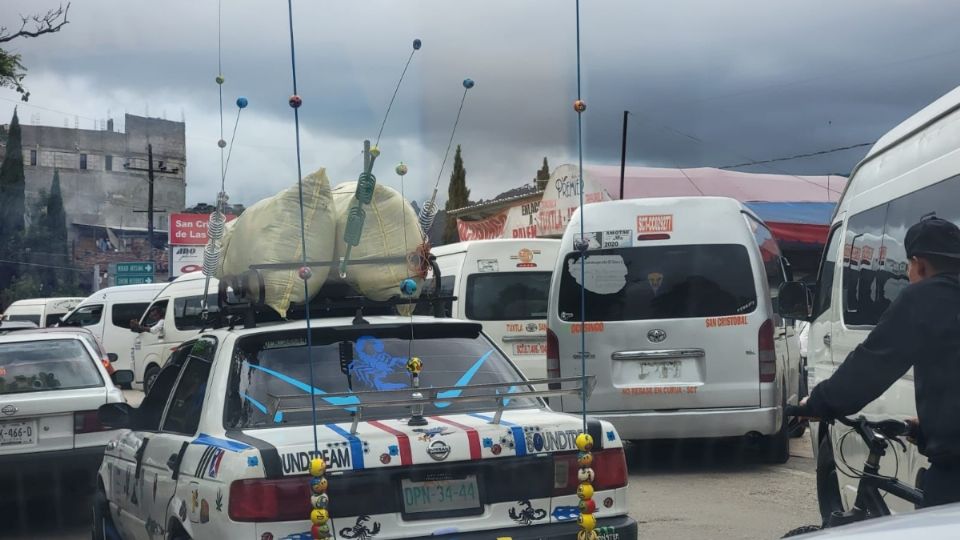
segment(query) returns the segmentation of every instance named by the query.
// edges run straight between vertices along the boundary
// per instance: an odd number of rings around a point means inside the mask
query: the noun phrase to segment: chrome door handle
[[[823,344],[828,347],[830,347],[832,343],[832,341],[831,334],[828,333],[823,336]]]

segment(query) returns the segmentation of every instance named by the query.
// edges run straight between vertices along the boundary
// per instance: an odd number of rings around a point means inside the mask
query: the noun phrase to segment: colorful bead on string
[[[596,529],[597,521],[595,516],[596,504],[593,500],[594,490],[592,483],[595,478],[595,473],[591,467],[593,460],[591,451],[593,447],[593,439],[588,433],[580,433],[576,438],[576,445],[579,450],[577,461],[580,468],[578,472],[578,478],[580,482],[577,489],[577,495],[580,500],[578,507],[580,512],[578,522],[580,529],[577,536],[578,540],[598,540],[598,534]]]
[[[330,517],[328,508],[329,504],[329,498],[327,494],[328,486],[328,481],[325,476],[327,466],[325,460],[321,457],[313,457],[310,462],[310,472],[311,504],[312,508],[310,516],[312,525],[311,529],[312,537],[316,540],[328,539],[332,537],[329,521]]]

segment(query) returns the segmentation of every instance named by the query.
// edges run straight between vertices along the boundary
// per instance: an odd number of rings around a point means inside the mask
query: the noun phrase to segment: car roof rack
[[[413,412],[408,425],[421,425],[423,405],[445,403],[470,404],[467,411],[456,411],[462,413],[490,411],[492,403],[495,412],[489,423],[500,424],[503,411],[510,400],[524,398],[540,398],[570,395],[577,395],[585,400],[591,395],[596,383],[595,376],[551,378],[492,383],[471,384],[466,386],[420,387],[395,390],[381,390],[333,393],[314,395],[312,404],[310,394],[287,395],[268,395],[267,416],[274,417],[281,412],[287,413],[329,410],[345,410],[353,414],[350,435],[355,435],[365,410],[394,407],[411,407]],[[452,395],[468,389],[472,391],[480,389],[494,390],[493,394],[468,396]],[[375,401],[363,401],[366,397],[375,397]],[[548,388],[544,390],[532,388],[536,386]]]
[[[265,288],[264,271],[296,271],[305,266],[310,268],[335,266],[335,261],[299,263],[276,263],[251,265],[248,271],[240,275],[224,276],[218,281],[218,312],[210,321],[210,326],[216,328],[227,326],[232,329],[241,323],[244,328],[254,328],[263,323],[305,319],[308,306],[306,303],[292,304],[285,319],[265,304]],[[455,296],[442,296],[439,291],[440,281],[440,271],[434,255],[428,253],[426,260],[434,273],[434,286],[431,291],[423,291],[419,298],[397,296],[384,301],[376,301],[357,295],[353,288],[343,282],[328,281],[309,302],[310,318],[352,316],[354,324],[368,324],[363,315],[394,315],[398,306],[411,305],[430,305],[432,316],[439,318],[448,317],[445,305],[457,299]],[[379,257],[352,261],[351,265],[375,265],[407,263],[406,257]]]

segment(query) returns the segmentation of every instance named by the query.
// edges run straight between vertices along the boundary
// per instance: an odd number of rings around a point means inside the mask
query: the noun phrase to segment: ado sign
[[[207,227],[209,220],[209,214],[176,213],[170,215],[170,220],[169,243],[172,245],[205,245],[207,242]],[[228,214],[226,217],[227,221],[234,220],[236,216]]]

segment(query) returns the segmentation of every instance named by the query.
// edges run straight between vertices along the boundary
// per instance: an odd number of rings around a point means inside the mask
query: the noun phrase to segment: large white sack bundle
[[[404,279],[413,278],[418,285],[415,297],[419,296],[426,271],[418,265],[417,256],[422,250],[423,239],[416,214],[411,206],[398,191],[377,183],[371,204],[363,206],[366,216],[359,245],[352,248],[344,280],[363,296],[376,301],[383,301],[400,295],[400,285]],[[334,276],[338,274],[339,262],[346,252],[347,246],[343,238],[350,210],[355,203],[356,181],[338,185],[332,192],[336,215],[336,246]],[[356,264],[361,261],[377,258],[397,258],[401,261],[387,264]]]
[[[298,187],[294,185],[271,197],[262,200],[247,209],[236,219],[229,223],[225,231],[221,258],[216,277],[242,274],[255,264],[282,263],[299,263],[302,259],[301,228]],[[308,261],[329,261],[333,258],[336,228],[334,207],[326,170],[322,168],[302,179],[304,226]],[[312,276],[308,281],[308,297],[304,298],[304,287],[297,270],[261,270],[265,284],[265,303],[284,318],[291,303],[302,303],[316,294],[324,283],[330,270],[328,266],[312,267]]]

